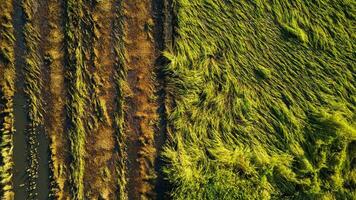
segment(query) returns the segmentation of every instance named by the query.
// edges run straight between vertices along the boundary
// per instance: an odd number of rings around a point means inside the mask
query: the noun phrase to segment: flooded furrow
[[[43,115],[44,116],[43,121],[39,128],[37,140],[39,144],[38,149],[38,166],[39,172],[37,181],[38,199],[48,199],[50,190],[50,148],[49,135],[47,127],[49,122],[47,116],[49,108],[52,107],[50,100],[50,69],[47,62],[46,50],[47,42],[47,37],[49,34],[49,27],[50,25],[48,21],[49,10],[49,6],[48,1],[44,1],[38,0],[40,6],[38,12],[39,19],[36,25],[39,29],[40,37],[41,37],[40,41],[39,56],[40,54],[41,64],[40,68],[41,70],[41,74],[38,78],[42,83],[41,93],[39,97],[43,102],[43,106],[44,110]]]
[[[25,44],[23,30],[25,22],[25,19],[22,8],[22,0],[14,0],[13,24],[14,28],[14,34],[16,39],[15,46],[15,55],[16,79],[15,87],[16,89],[14,97],[14,125],[16,131],[13,138],[14,146],[13,156],[14,164],[14,169],[13,184],[15,195],[15,199],[22,200],[28,196],[27,187],[28,189],[28,175],[26,171],[28,164],[27,160],[28,154],[27,150],[26,127],[28,123],[26,104],[26,96],[24,90],[25,85],[24,76],[24,70],[25,62],[24,58],[25,52]]]
[[[42,99],[45,93],[42,86],[46,79],[47,74],[44,67],[43,60],[43,46],[44,42],[40,39],[42,35],[46,35],[44,18],[47,8],[46,4],[35,1],[30,1],[14,0],[14,25],[16,41],[15,48],[15,61],[17,77],[14,101],[14,113],[16,133],[14,135],[14,185],[15,199],[47,199],[49,192],[49,142],[45,130],[42,117],[43,111]],[[32,13],[41,17],[33,19]],[[27,18],[24,16],[27,12]]]

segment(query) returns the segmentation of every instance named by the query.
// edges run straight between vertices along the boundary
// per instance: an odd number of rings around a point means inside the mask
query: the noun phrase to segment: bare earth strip
[[[46,60],[48,62],[50,70],[49,93],[50,93],[48,111],[47,113],[48,117],[48,131],[51,145],[50,147],[51,153],[52,171],[53,181],[52,186],[54,195],[59,199],[66,199],[70,198],[68,183],[69,174],[69,170],[67,166],[69,153],[69,144],[67,135],[65,131],[65,98],[66,100],[64,77],[64,63],[63,42],[64,38],[63,31],[63,3],[58,0],[50,0],[48,3],[49,11],[48,18],[50,31],[46,39],[48,44],[45,48]]]
[[[96,128],[88,134],[86,146],[87,156],[86,170],[84,180],[85,184],[86,196],[89,199],[115,199],[116,183],[117,178],[115,170],[115,165],[117,158],[115,152],[115,133],[114,126],[115,100],[116,90],[114,80],[114,65],[112,36],[113,10],[113,1],[102,1],[95,4],[92,14],[94,25],[93,43],[94,61],[94,69],[92,75],[92,80],[94,84],[93,90],[96,103],[95,111],[98,118],[98,122]]]
[[[155,198],[154,187],[154,182],[156,178],[154,167],[154,161],[156,157],[156,150],[154,147],[154,135],[158,118],[157,111],[157,105],[155,95],[155,82],[154,71],[155,61],[157,56],[152,31],[154,25],[152,16],[151,1],[145,0],[124,0],[125,33],[126,65],[128,72],[127,81],[128,87],[125,92],[126,125],[128,164],[128,195],[129,199],[150,199]]]

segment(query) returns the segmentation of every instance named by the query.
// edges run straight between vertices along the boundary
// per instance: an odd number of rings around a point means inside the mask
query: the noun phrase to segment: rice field
[[[167,0],[10,0],[0,0],[0,178],[0,195],[3,200],[44,199],[114,199],[127,200],[150,199],[203,200],[227,199],[248,200],[252,199],[351,200],[356,198],[356,2],[349,0]]]

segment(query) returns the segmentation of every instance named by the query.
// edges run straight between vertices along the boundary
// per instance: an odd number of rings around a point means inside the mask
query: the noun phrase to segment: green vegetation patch
[[[13,172],[13,135],[15,131],[14,128],[13,102],[15,79],[15,60],[14,49],[13,47],[15,42],[14,31],[12,24],[12,11],[13,7],[12,2],[6,1],[8,2],[1,2],[0,7],[1,12],[0,13],[0,135],[0,176],[1,180],[0,185],[0,196],[4,199],[13,199],[14,195],[12,182]]]
[[[164,170],[173,186],[172,193],[173,199],[354,199],[356,194],[356,139],[355,108],[356,101],[355,80],[355,55],[356,39],[354,31],[355,24],[356,2],[347,0],[287,1],[272,0],[268,1],[227,0],[223,1],[205,0],[175,0],[173,5],[177,21],[175,40],[174,45],[163,54],[171,61],[165,70],[167,81],[166,89],[172,106],[168,111],[168,122],[171,141],[165,146],[164,155],[169,164]]]
[[[67,44],[66,49],[68,66],[67,79],[70,83],[69,94],[69,99],[67,107],[68,116],[70,121],[69,135],[71,147],[72,160],[71,163],[71,183],[73,188],[71,192],[73,199],[84,199],[84,181],[85,161],[84,157],[86,153],[85,149],[86,133],[85,119],[89,95],[87,82],[89,78],[88,66],[85,60],[85,54],[87,49],[84,48],[84,26],[88,23],[83,17],[83,2],[79,1],[67,0],[65,3],[66,14],[65,37]]]
[[[127,68],[125,65],[125,59],[124,30],[124,26],[123,22],[124,18],[123,13],[123,1],[119,1],[114,4],[115,8],[115,12],[113,30],[113,36],[115,39],[114,47],[115,63],[115,72],[114,76],[117,95],[116,99],[116,111],[114,115],[114,122],[116,141],[118,148],[117,147],[118,161],[116,164],[116,173],[118,174],[117,187],[117,199],[122,200],[127,199],[127,167],[126,162],[127,158],[126,149],[126,137],[124,129],[125,125],[124,96],[124,87],[126,82],[127,72]]]

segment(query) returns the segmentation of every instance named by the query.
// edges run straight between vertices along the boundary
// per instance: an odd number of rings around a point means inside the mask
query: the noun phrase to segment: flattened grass
[[[355,113],[355,56],[356,38],[354,33],[356,4],[352,1],[246,1],[228,0],[224,1],[202,0],[193,1],[175,0],[173,4],[177,22],[175,41],[172,47],[164,53],[170,63],[165,70],[167,81],[166,91],[172,105],[168,112],[170,142],[165,148],[164,155],[169,164],[165,169],[165,173],[174,187],[171,194],[174,199],[352,199],[356,196],[355,173],[356,169],[354,152],[356,136]]]

